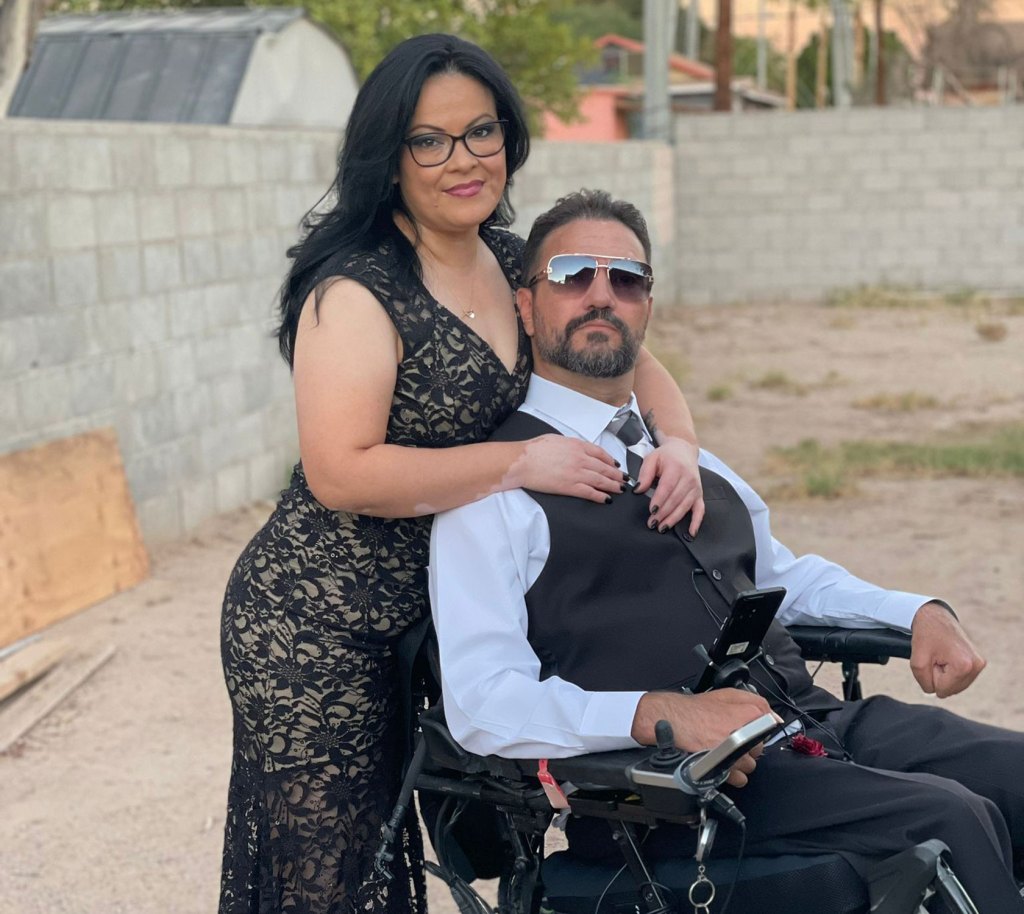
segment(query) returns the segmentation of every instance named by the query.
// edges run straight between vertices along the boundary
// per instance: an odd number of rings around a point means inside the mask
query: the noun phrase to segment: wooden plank
[[[104,650],[78,653],[22,694],[13,698],[0,709],[0,756],[12,747],[90,677],[113,657],[116,651],[115,646],[109,645]]]
[[[114,430],[104,429],[60,440],[31,449],[0,456],[0,647],[142,581],[148,573],[148,559],[139,530]]]
[[[29,645],[17,653],[0,661],[0,702],[42,676],[58,663],[68,650],[66,642],[59,640],[41,640]]]

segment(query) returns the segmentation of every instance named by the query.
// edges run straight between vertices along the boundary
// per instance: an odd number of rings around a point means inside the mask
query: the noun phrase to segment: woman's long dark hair
[[[509,225],[514,215],[507,196],[513,175],[524,163],[529,153],[529,135],[519,96],[506,73],[487,53],[474,44],[451,35],[431,34],[410,38],[394,48],[372,71],[356,97],[339,157],[338,171],[327,197],[334,196],[334,206],[326,211],[311,210],[303,221],[304,237],[287,252],[293,263],[281,292],[278,337],[282,357],[292,366],[298,320],[304,301],[315,288],[317,307],[324,288],[320,283],[334,275],[352,254],[374,248],[388,236],[397,248],[404,275],[395,278],[405,282],[421,275],[420,263],[411,244],[394,223],[393,212],[403,212],[415,226],[393,178],[398,172],[400,152],[425,80],[438,73],[460,73],[477,80],[493,94],[498,119],[505,121],[506,188],[496,210],[485,220],[485,224]]]

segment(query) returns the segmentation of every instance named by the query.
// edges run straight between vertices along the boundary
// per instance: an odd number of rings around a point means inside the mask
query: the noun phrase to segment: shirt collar
[[[617,411],[617,407],[541,377],[532,373],[524,405],[541,418],[545,416],[555,420],[556,424],[568,427],[585,440],[596,443]],[[631,392],[628,404],[633,412],[642,420],[635,396]]]

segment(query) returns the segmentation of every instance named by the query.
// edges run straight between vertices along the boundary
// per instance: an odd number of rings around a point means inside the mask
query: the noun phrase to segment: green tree
[[[566,121],[578,117],[578,68],[596,59],[590,40],[575,34],[569,25],[557,18],[561,11],[572,5],[571,0],[304,0],[309,16],[333,34],[345,47],[361,80],[391,48],[407,37],[430,32],[449,32],[478,43],[492,54],[507,71],[527,104],[532,129],[540,129],[540,113],[548,108]],[[247,5],[246,0],[61,0],[57,12],[93,12],[148,8],[157,9]],[[247,0],[266,5],[280,5],[280,0]]]

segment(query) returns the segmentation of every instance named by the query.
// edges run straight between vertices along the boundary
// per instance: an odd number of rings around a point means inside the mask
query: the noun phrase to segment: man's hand
[[[638,743],[655,746],[655,725],[660,720],[667,720],[672,726],[677,747],[687,752],[713,748],[735,730],[767,713],[772,713],[768,704],[762,697],[750,692],[734,689],[720,689],[695,695],[672,692],[651,692],[643,695],[635,713],[631,735]],[[733,765],[727,782],[736,787],[743,787],[756,766],[756,758],[762,753],[762,747],[758,746]]]
[[[912,636],[910,665],[913,675],[924,692],[943,698],[959,693],[969,686],[986,666],[986,662],[971,643],[958,620],[941,604],[930,602],[922,606],[914,616],[911,629]]]

